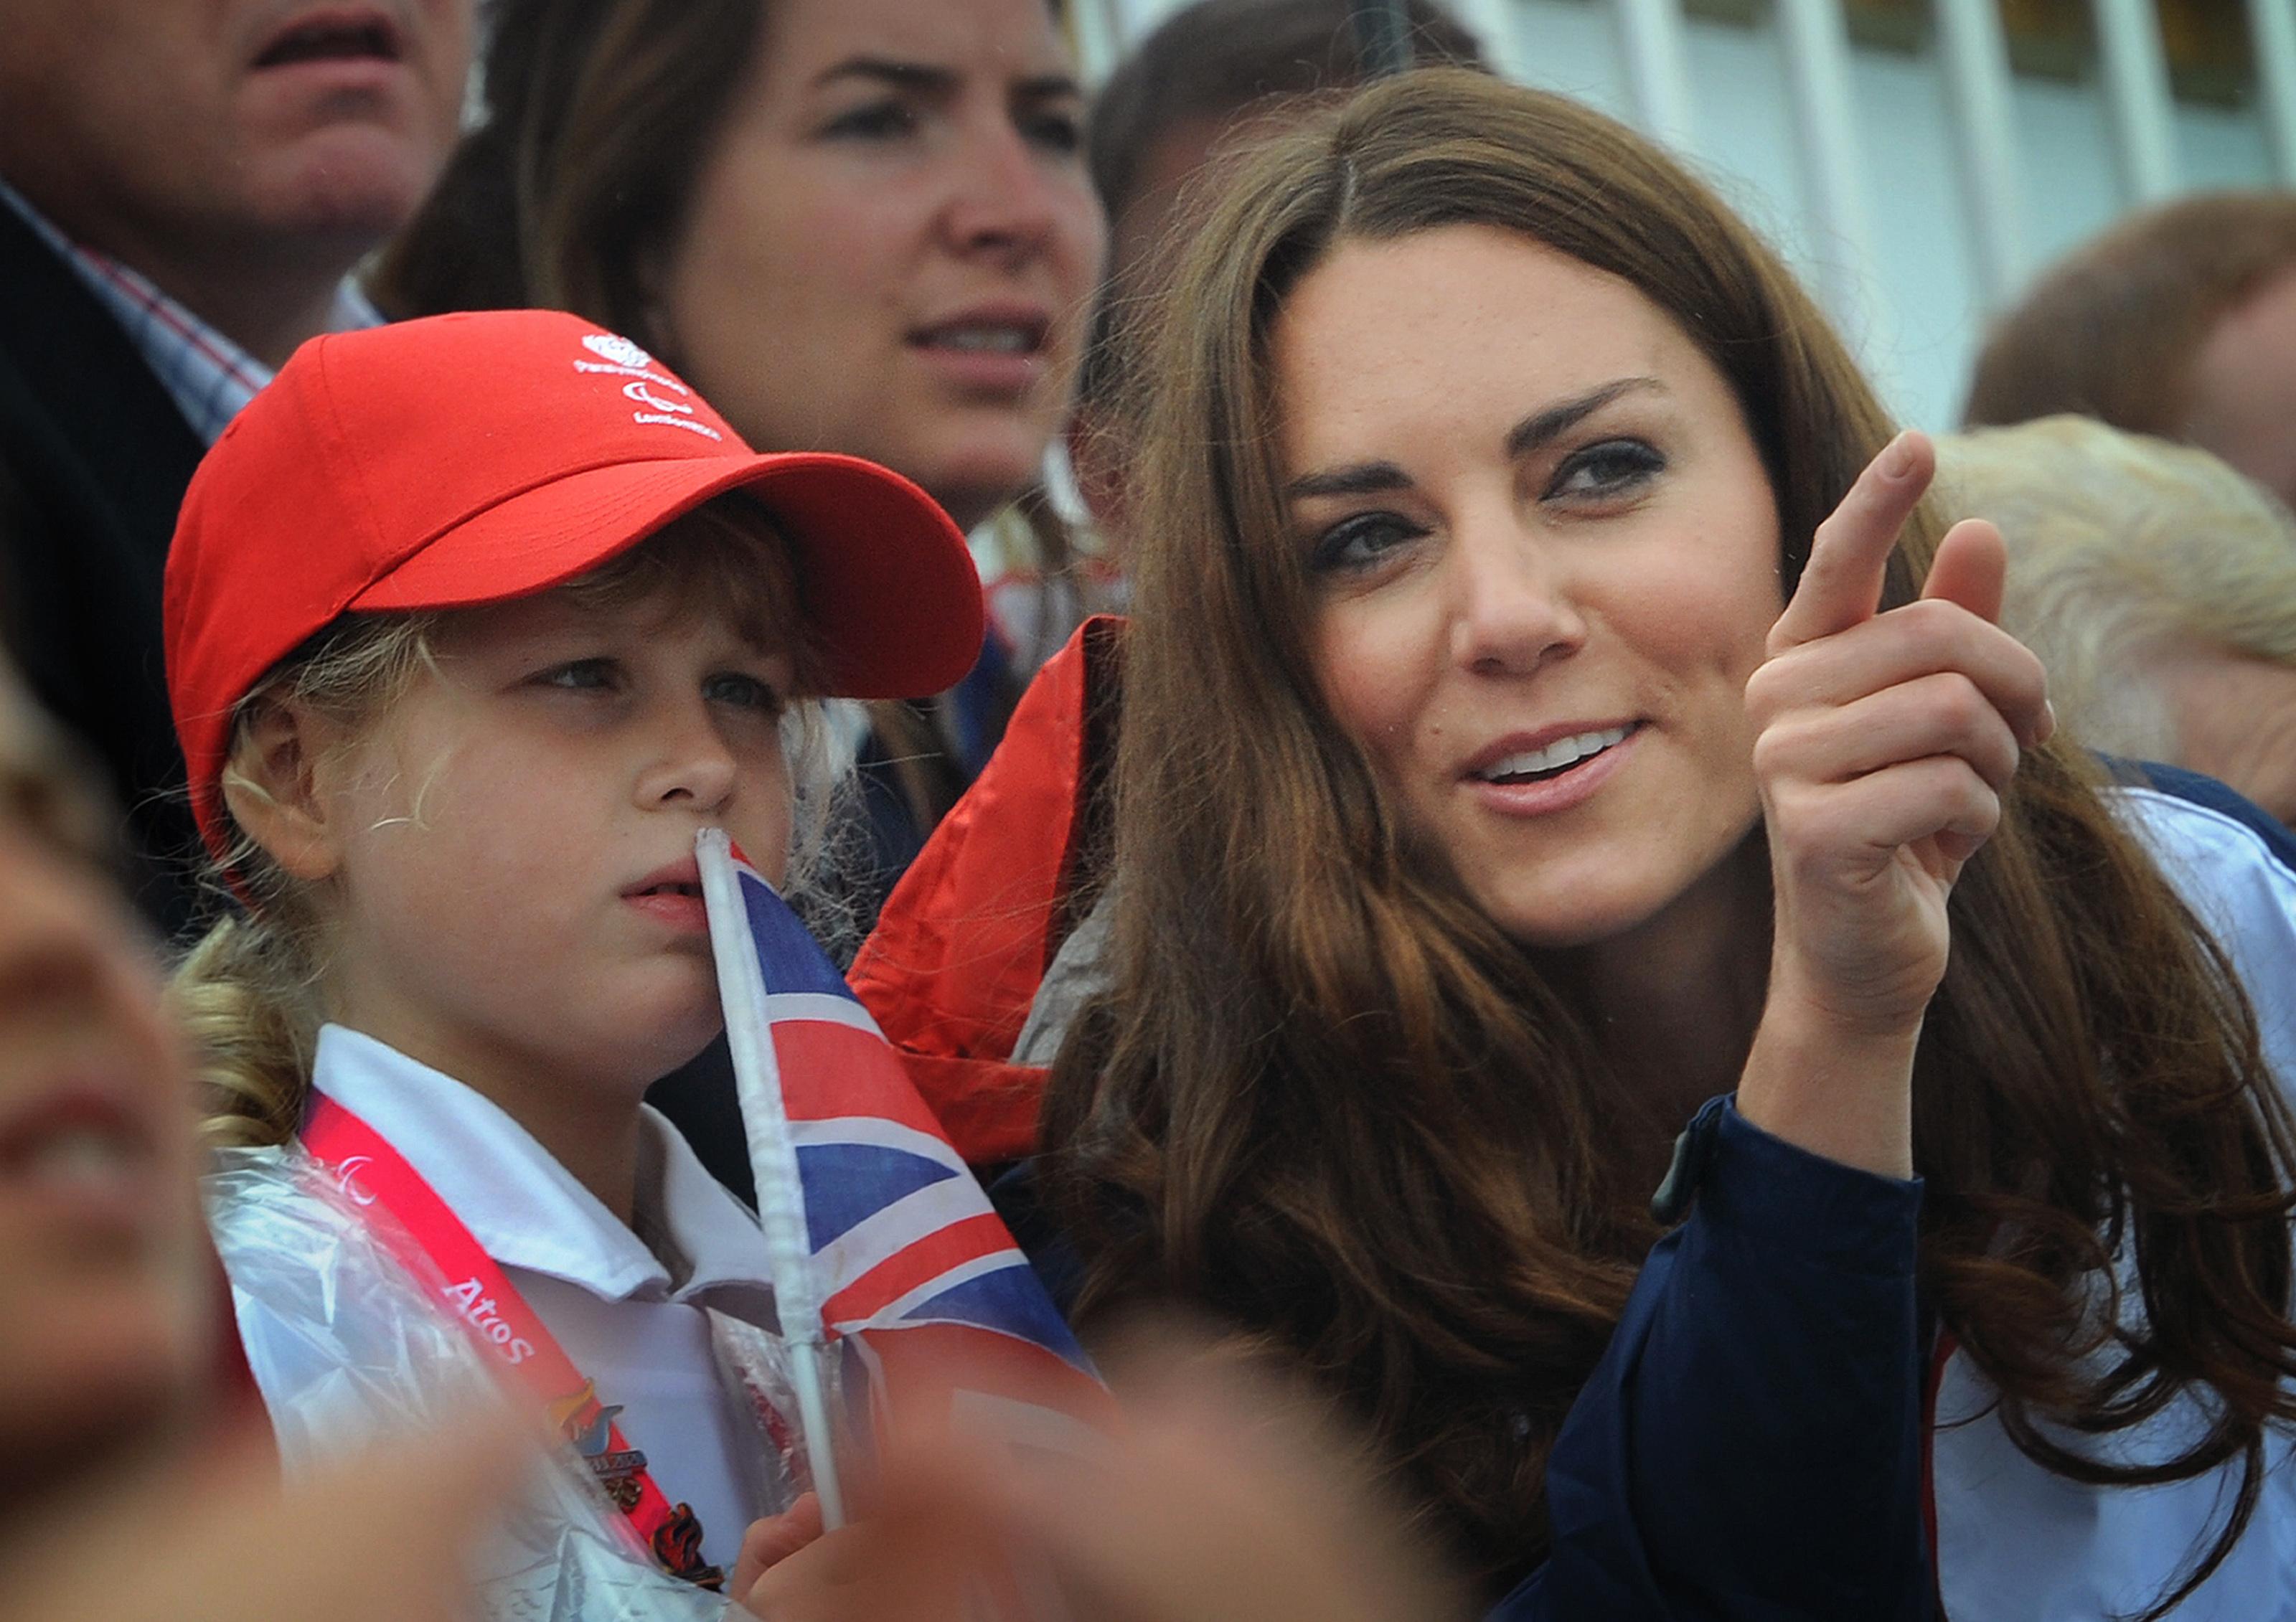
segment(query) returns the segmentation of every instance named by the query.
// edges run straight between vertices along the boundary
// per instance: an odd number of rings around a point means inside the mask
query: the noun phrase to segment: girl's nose
[[[658,756],[641,775],[639,799],[646,807],[685,807],[702,811],[716,811],[730,801],[738,780],[739,765],[734,753],[704,707],[674,720],[665,719],[663,733],[657,734]]]

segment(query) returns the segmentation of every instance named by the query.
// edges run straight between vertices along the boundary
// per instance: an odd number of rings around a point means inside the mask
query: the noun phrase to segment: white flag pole
[[[791,1376],[813,1479],[826,1528],[842,1526],[845,1515],[823,1377],[830,1350],[812,1255],[797,1158],[784,1105],[778,1064],[766,1015],[766,987],[733,863],[729,836],[721,829],[706,828],[697,834],[696,849],[717,972],[782,1334],[791,1349]]]

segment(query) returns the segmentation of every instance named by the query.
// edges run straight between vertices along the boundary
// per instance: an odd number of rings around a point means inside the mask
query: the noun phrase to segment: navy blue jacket
[[[1932,1615],[1932,1586],[1922,1507],[1924,1328],[1914,1285],[1922,1186],[1857,1171],[1793,1147],[1746,1122],[1726,1099],[1713,1100],[1692,1121],[1684,1151],[1695,1199],[1687,1220],[1652,1249],[1606,1354],[1568,1414],[1547,1464],[1552,1555],[1489,1613],[1494,1622],[1917,1622]],[[1076,1256],[1037,1206],[1027,1165],[997,1184],[996,1202],[1064,1311],[1080,1279]]]

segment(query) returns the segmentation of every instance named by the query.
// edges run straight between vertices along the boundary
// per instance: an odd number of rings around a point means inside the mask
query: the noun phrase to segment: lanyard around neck
[[[713,1590],[722,1584],[722,1572],[701,1561],[702,1528],[687,1504],[672,1503],[653,1480],[644,1453],[630,1446],[611,1417],[621,1410],[602,1405],[593,1382],[583,1376],[555,1338],[449,1207],[398,1151],[362,1118],[326,1095],[315,1094],[301,1136],[305,1148],[327,1168],[343,1195],[362,1209],[381,1207],[396,1222],[373,1225],[377,1238],[419,1279],[432,1278],[447,1307],[497,1367],[544,1401],[553,1420],[622,1515],[642,1551],[673,1576]]]

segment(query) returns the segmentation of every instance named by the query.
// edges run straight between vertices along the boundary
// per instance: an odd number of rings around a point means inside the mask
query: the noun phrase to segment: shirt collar
[[[73,241],[12,188],[0,181],[0,198],[73,270],[120,325],[201,441],[211,446],[239,411],[272,378],[273,371],[138,272],[108,255]],[[327,331],[344,332],[381,324],[384,317],[348,277],[338,288],[329,317]]]
[[[769,1267],[762,1235],[751,1214],[709,1175],[675,1128],[656,1111],[642,1106],[636,1225],[669,1255],[661,1256],[619,1220],[502,1108],[457,1080],[361,1033],[331,1023],[321,1029],[313,1066],[314,1087],[358,1116],[401,1153],[496,1262],[564,1280],[605,1299],[693,1300],[721,1289],[770,1290]],[[670,1262],[679,1264],[684,1277],[675,1281]]]

